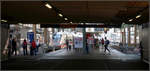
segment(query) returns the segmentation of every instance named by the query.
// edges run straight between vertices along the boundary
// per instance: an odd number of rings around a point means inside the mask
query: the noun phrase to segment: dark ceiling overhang
[[[92,25],[91,23],[91,25],[81,24],[41,24],[40,27],[43,28],[50,28],[48,27],[53,28],[105,28],[103,27],[112,28],[120,28],[121,26],[121,24],[116,25],[118,24],[96,24]]]
[[[107,27],[110,26],[115,25],[113,26],[119,25],[119,26],[124,22],[128,24],[141,24],[145,22],[149,21],[149,6],[148,1],[50,1],[46,2],[49,3],[55,7],[55,8],[59,9],[61,13],[69,19],[69,21],[65,21],[63,18],[59,17],[57,11],[56,13],[55,9],[51,9],[51,10],[46,7],[45,6],[45,2],[39,1],[2,1],[1,6],[2,13],[1,14],[1,18],[9,21],[6,23],[12,24],[16,24],[20,22],[27,24],[48,24],[53,25],[59,23],[67,23],[71,21],[74,23],[83,23],[81,22],[88,23],[106,23]],[[140,18],[136,19],[135,19],[131,22],[127,21],[130,19],[134,17],[139,14],[143,15]]]

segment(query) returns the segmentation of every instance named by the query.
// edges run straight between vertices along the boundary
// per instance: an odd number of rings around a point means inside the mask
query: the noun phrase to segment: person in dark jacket
[[[69,41],[70,40],[66,39],[66,45],[68,51],[69,49]]]
[[[17,42],[15,37],[12,41],[12,55],[15,51],[15,55],[17,55]]]
[[[12,47],[12,38],[11,34],[9,38],[8,49],[8,57],[12,56],[11,55]]]
[[[105,48],[105,51],[103,52],[106,52],[106,50],[109,51],[110,54],[110,50],[108,49],[109,41],[105,36],[105,46],[104,44]]]
[[[22,45],[23,45],[23,48],[24,56],[27,55],[28,55],[27,50],[27,42],[25,38],[24,41]]]

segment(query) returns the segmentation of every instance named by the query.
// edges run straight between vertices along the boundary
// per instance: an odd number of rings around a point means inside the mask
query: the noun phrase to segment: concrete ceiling
[[[9,21],[9,23],[14,24],[20,22],[27,23],[31,24],[30,23],[51,24],[58,23],[65,23],[71,21],[75,23],[83,22],[92,23],[104,23],[119,24],[119,25],[123,22],[130,24],[134,24],[146,22],[149,20],[149,15],[148,2],[146,1],[52,1],[46,2],[52,5],[57,9],[59,9],[59,12],[64,14],[63,15],[69,19],[69,21],[65,21],[63,18],[59,17],[55,10],[53,9],[51,9],[51,10],[46,7],[45,6],[45,2],[37,1],[2,1],[1,5],[2,15],[2,19],[5,19]],[[133,21],[134,22],[129,22],[127,21],[131,18],[135,18],[135,17],[138,13],[142,14],[142,17]]]

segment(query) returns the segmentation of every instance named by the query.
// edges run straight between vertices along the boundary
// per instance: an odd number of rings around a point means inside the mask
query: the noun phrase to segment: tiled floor
[[[140,59],[140,56],[139,55],[131,54],[125,54],[116,50],[117,49],[110,48],[110,52],[111,50],[110,54],[109,52],[106,52],[105,54],[104,49],[100,48],[101,49],[95,49],[91,50],[89,54],[84,53],[84,51],[78,52],[74,50],[73,49],[69,51],[65,49],[57,50],[58,51],[48,53],[44,55],[40,58],[38,59],[88,59],[86,58],[91,59],[122,59],[123,60],[132,59],[136,60],[134,59]]]
[[[106,53],[104,53],[102,49],[91,50],[89,54],[86,54],[82,52],[75,52],[74,50],[68,51],[65,49],[58,50],[54,52],[47,53],[43,55],[37,56],[19,56],[13,57],[10,59],[6,61],[1,62],[2,64],[2,69],[5,70],[148,70],[149,66],[149,65],[141,61],[140,62],[140,57],[137,55],[127,55],[120,52],[116,50],[111,48],[111,52],[110,54]]]

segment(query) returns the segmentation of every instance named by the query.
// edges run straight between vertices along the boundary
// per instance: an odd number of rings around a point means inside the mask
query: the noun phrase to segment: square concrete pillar
[[[34,40],[36,40],[36,24],[33,24],[33,28],[34,36]]]
[[[137,40],[136,42],[137,32],[137,27],[138,26],[134,25],[134,29],[135,27],[134,32],[134,44],[136,48]]]
[[[128,25],[128,45],[129,47],[131,43],[131,39],[130,36],[131,38],[130,33],[130,27]]]
[[[47,31],[48,33],[47,28],[44,28],[44,43],[48,44],[47,43],[47,38],[48,40],[47,35]]]
[[[126,42],[126,31],[124,27],[123,31],[124,29],[123,36],[123,46],[125,46]]]

